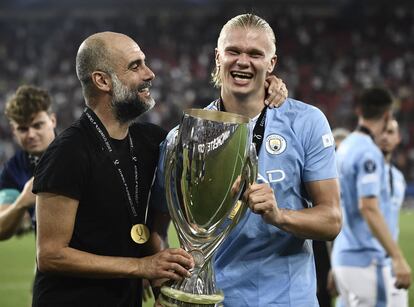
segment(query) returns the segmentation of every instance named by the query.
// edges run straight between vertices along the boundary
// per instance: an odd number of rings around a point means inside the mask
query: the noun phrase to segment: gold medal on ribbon
[[[150,232],[148,228],[145,224],[136,224],[132,226],[131,231],[131,236],[132,240],[138,244],[143,244],[147,242],[150,236]]]

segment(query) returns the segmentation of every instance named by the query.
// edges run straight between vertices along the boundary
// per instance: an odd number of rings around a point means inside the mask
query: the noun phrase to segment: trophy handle
[[[176,147],[178,138],[179,130],[177,130],[175,134],[171,140],[167,141],[166,146],[166,153],[164,158],[165,176],[165,188],[167,203],[170,215],[178,236],[180,240],[179,241],[183,248],[187,251],[191,250],[190,246],[187,246],[184,233],[182,230],[183,225],[178,224],[179,218],[176,210],[174,210],[174,206],[172,200],[174,198],[170,183],[172,172],[174,168],[176,161]]]

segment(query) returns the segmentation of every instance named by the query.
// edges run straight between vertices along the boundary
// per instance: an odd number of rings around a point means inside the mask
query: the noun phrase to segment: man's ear
[[[215,48],[215,59],[216,67],[219,67],[220,65],[219,53],[218,48]]]
[[[267,70],[268,74],[272,73],[276,65],[277,61],[277,55],[275,55],[271,58],[270,63],[270,64]]]
[[[112,88],[112,81],[110,77],[107,73],[100,71],[94,71],[92,74],[92,81],[97,88],[99,90],[105,92],[110,92]]]

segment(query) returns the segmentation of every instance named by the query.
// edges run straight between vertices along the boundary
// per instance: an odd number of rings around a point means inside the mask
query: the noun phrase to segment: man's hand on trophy
[[[174,249],[166,249],[155,254],[151,256],[142,258],[143,262],[144,261],[142,270],[143,274],[142,278],[153,279],[157,279],[164,278],[176,280],[180,280],[183,278],[192,276],[188,269],[194,268],[194,262],[192,256],[181,248]]]
[[[274,75],[270,75],[266,78],[265,83],[266,95],[264,103],[270,108],[279,107],[283,104],[286,99],[288,95],[288,91],[284,82],[279,78],[278,78]]]
[[[250,208],[253,213],[260,214],[265,222],[269,224],[277,226],[280,214],[280,210],[278,206],[272,189],[269,184],[265,183],[258,184],[254,182],[246,191],[244,196],[247,201]]]

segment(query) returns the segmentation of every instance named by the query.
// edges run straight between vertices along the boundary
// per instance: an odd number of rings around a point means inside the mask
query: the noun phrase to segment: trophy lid
[[[241,115],[233,113],[213,110],[203,109],[186,109],[184,112],[185,115],[189,115],[190,116],[213,121],[238,124],[249,123],[250,119],[248,117]]]

